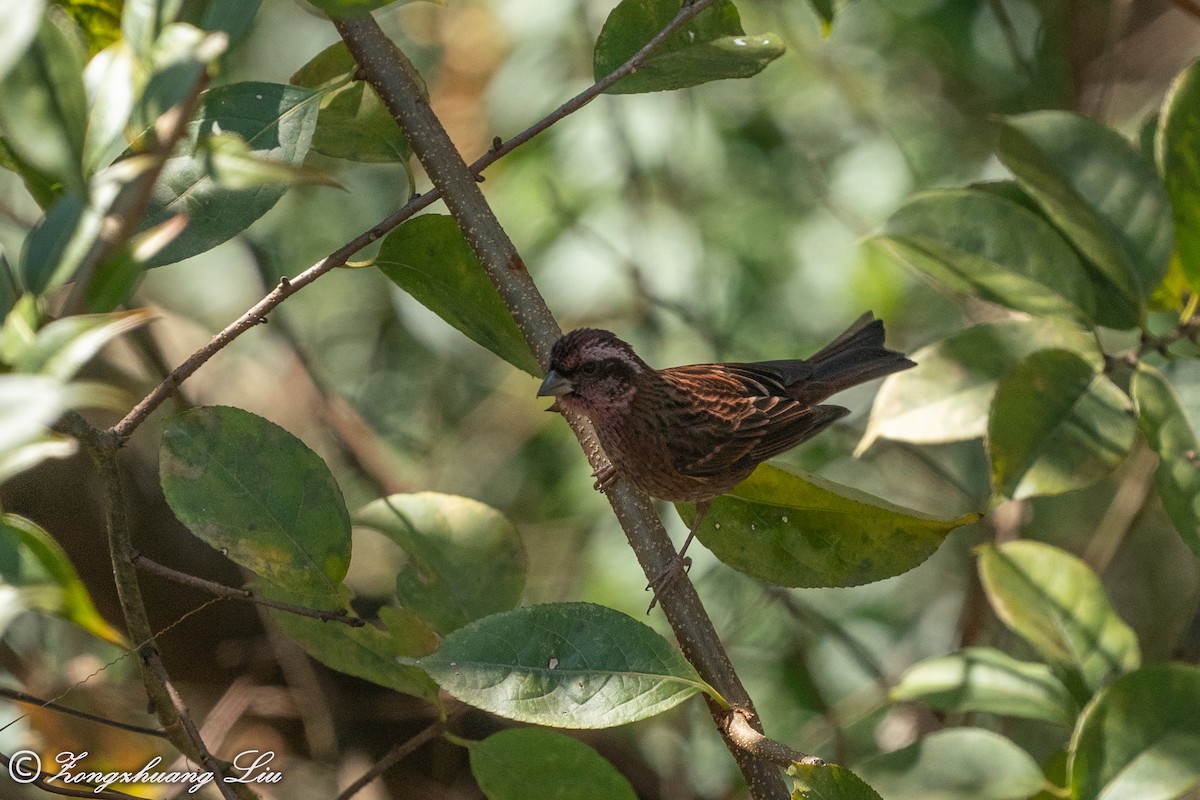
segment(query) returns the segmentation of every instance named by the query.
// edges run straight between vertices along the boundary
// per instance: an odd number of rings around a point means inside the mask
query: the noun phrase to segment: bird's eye
[[[581,365],[580,370],[584,375],[592,376],[598,373],[599,369],[599,364],[596,362],[587,362]]]

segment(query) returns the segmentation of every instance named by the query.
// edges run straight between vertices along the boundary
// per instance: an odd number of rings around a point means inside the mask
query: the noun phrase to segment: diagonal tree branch
[[[561,332],[515,248],[483,197],[474,174],[459,154],[421,92],[411,63],[385,35],[370,15],[333,22],[366,77],[399,124],[473,250],[509,308],[529,346],[544,368],[552,345]],[[732,705],[732,711],[706,698],[717,727],[738,764],[755,798],[785,798],[789,796],[776,766],[745,749],[745,737],[730,736],[730,714],[738,715],[761,736],[761,723],[690,581],[682,580],[660,599],[663,609],[684,654],[702,676]],[[676,552],[649,499],[621,483],[607,495],[648,579],[661,573]],[[594,468],[603,465],[603,456],[580,419],[568,419]],[[683,7],[673,23],[676,27],[711,5],[711,0],[699,0]],[[644,47],[624,67],[636,71],[650,50]],[[668,34],[660,34],[655,40],[660,43]]]

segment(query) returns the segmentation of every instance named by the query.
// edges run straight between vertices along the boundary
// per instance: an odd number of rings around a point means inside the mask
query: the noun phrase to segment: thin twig
[[[64,414],[60,425],[82,444],[92,458],[100,478],[106,500],[107,531],[111,562],[121,610],[133,641],[142,643],[138,646],[143,682],[153,707],[171,743],[183,754],[204,766],[215,775],[227,775],[226,771],[206,747],[162,665],[138,580],[138,573],[132,562],[135,552],[132,543],[128,506],[116,460],[119,441],[109,433],[95,429],[75,411]],[[257,797],[245,784],[229,784],[221,779],[215,783],[225,800],[249,799]]]
[[[334,800],[348,800],[397,763],[426,743],[440,735],[446,730],[447,724],[445,720],[438,720],[411,738],[397,745],[377,762],[372,767],[338,795]]]
[[[0,687],[0,696],[18,702],[37,706],[105,725],[111,727],[135,733],[163,738],[167,736],[165,730],[146,727],[118,721],[80,710],[65,706],[52,700],[47,700],[22,691]]]
[[[132,556],[130,560],[135,567],[169,579],[178,583],[205,591],[218,596],[242,600],[323,621],[341,622],[352,627],[361,627],[366,624],[364,620],[355,616],[349,616],[349,609],[339,609],[332,611],[323,611],[282,601],[273,600],[255,592],[251,589],[231,587],[184,573],[158,563],[139,553]]]
[[[156,648],[146,651],[143,661],[167,692],[174,714],[188,741],[192,743],[199,761],[207,771],[217,776],[225,777],[227,773],[221,764],[206,747],[183,701],[174,687]],[[224,780],[217,780],[216,783],[222,795],[229,800],[235,800],[240,795]],[[242,785],[238,784],[244,797],[254,798],[256,796]]]

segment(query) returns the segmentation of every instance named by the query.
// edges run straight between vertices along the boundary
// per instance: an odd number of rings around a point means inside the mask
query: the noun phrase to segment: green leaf
[[[358,628],[336,622],[328,622],[275,609],[269,609],[272,619],[292,639],[314,658],[333,669],[430,702],[436,702],[438,693],[436,684],[423,670],[397,662],[399,658],[413,658],[428,654],[436,648],[436,634],[403,610],[385,606],[379,612],[383,626],[368,624]],[[350,603],[349,589],[339,588],[340,603],[332,604],[329,597],[290,593],[265,583],[260,589],[267,597],[321,610],[348,608]]]
[[[206,92],[198,118],[189,125],[189,138],[180,148],[184,154],[169,158],[155,187],[148,212],[140,229],[149,229],[184,211],[190,218],[186,230],[150,261],[149,266],[161,266],[204,252],[238,234],[274,206],[287,190],[287,183],[234,190],[221,185],[206,171],[204,159],[197,157],[201,138],[220,133],[235,133],[247,142],[256,156],[296,167],[302,164],[315,129],[320,95],[310,90],[278,84],[247,82],[220,86]]]
[[[443,635],[481,617],[516,607],[525,584],[525,556],[517,530],[502,514],[485,504],[463,497],[433,493],[397,494],[372,502],[354,514],[355,523],[378,531],[397,543],[409,559],[398,574],[396,594],[402,606],[414,612],[435,630]]]
[[[314,6],[322,11],[333,19],[342,19],[360,16],[393,3],[400,4],[414,1],[412,0],[307,0]],[[433,0],[440,3],[445,0]]]
[[[1151,447],[1161,458],[1155,473],[1155,483],[1165,510],[1183,540],[1193,552],[1200,556],[1200,443],[1174,391],[1161,374],[1146,364],[1139,364],[1132,378],[1131,391],[1137,408],[1140,425]]]
[[[488,800],[524,800],[531,797],[540,800],[637,800],[637,796],[629,782],[605,759],[583,742],[551,730],[532,728],[512,728],[499,732],[471,745],[469,752],[472,773]]]
[[[937,710],[963,713],[978,712],[1042,720],[1070,727],[1074,725],[1078,709],[1068,690],[1046,664],[1019,661],[1000,651],[989,648],[973,647],[952,654],[926,660],[910,668],[890,692],[893,702],[922,700]]]
[[[967,189],[927,191],[910,200],[889,218],[881,235],[872,239],[906,264],[952,290],[1035,315],[1066,317],[1082,325],[1091,321],[1095,304],[1090,276],[1070,245],[1039,215],[997,193]]]
[[[1167,193],[1149,162],[1122,136],[1090,119],[1064,111],[1041,111],[1008,118],[1001,128],[997,154],[1027,192],[1099,272],[1096,319],[1109,327],[1128,328],[1138,325],[1145,302],[1166,273],[1174,236]]]
[[[163,30],[177,19],[183,0],[123,0],[121,18],[122,38],[140,58],[147,58]]]
[[[1200,781],[1200,669],[1189,665],[1171,663],[1148,666],[1120,678],[1107,687],[1084,712],[1070,748],[1071,799],[1076,800],[1117,800],[1124,797],[1140,800],[1175,800],[1195,791]]]
[[[54,320],[39,330],[33,342],[23,349],[13,363],[13,367],[21,372],[45,374],[66,382],[103,347],[112,340],[145,324],[156,316],[154,311],[144,308],[107,314],[77,315]]]
[[[835,764],[811,765],[795,763],[788,768],[788,774],[794,778],[794,790],[791,796],[793,800],[881,800],[879,794],[860,778],[848,769]]]
[[[1128,455],[1136,440],[1136,426],[1130,400],[1114,383],[1075,353],[1054,349],[1031,354],[1005,375],[994,395],[988,429],[988,448],[992,463],[993,484],[997,493],[1017,499],[1033,496],[1059,494],[1090,485],[1110,474]]]
[[[0,82],[34,40],[45,12],[46,0],[0,0],[0,19],[6,21],[0,27]]]
[[[0,248],[0,319],[5,318],[13,308],[22,292],[16,278],[16,274],[1,247]]]
[[[56,4],[66,9],[86,37],[88,52],[94,55],[110,45],[120,37],[120,21],[124,0],[55,0]]]
[[[876,397],[867,427],[855,454],[862,454],[878,437],[921,444],[936,444],[982,437],[987,433],[988,415],[999,378],[1028,354],[1047,348],[1063,348],[1077,353],[1099,371],[1105,363],[1092,335],[1054,319],[1024,321],[1011,320],[974,326],[918,350],[911,357],[918,367],[887,376]]]
[[[742,28],[738,12],[731,2],[719,0],[712,7],[702,12],[674,33],[631,74],[607,89],[607,93],[622,94],[679,89],[725,78],[745,78],[755,75],[784,53],[784,45],[776,34],[747,35]],[[594,54],[594,78],[599,81],[618,68],[653,38],[675,18],[681,8],[678,0],[622,0],[608,17],[597,39]]]
[[[205,137],[199,144],[199,155],[203,158],[207,174],[225,189],[236,190],[254,189],[282,185],[312,184],[343,188],[332,176],[309,166],[287,164],[276,159],[259,156],[239,135],[222,133]]]
[[[291,76],[290,84],[325,91],[312,144],[313,149],[327,156],[365,162],[406,162],[412,153],[411,148],[393,118],[368,82],[354,79],[359,67],[343,42],[338,42],[323,51]]]
[[[83,158],[85,170],[89,174],[101,166],[110,163],[126,148],[125,130],[129,123],[140,86],[139,65],[132,49],[122,39],[103,50],[91,59],[83,73],[88,109],[87,125],[83,145]]]
[[[207,31],[219,31],[226,34],[231,45],[240,41],[249,31],[263,0],[210,0],[201,21],[201,27]]]
[[[697,538],[724,563],[755,578],[788,587],[856,586],[901,574],[926,561],[952,529],[978,521],[981,515],[973,513],[952,519],[942,519],[897,506],[863,492],[802,471],[761,464],[750,477],[713,501],[709,512],[697,532]],[[694,517],[694,504],[677,504],[682,518],[690,525]]]
[[[231,407],[203,407],[187,411],[168,420],[163,432],[160,465],[163,492],[174,513],[193,533],[237,563],[282,588],[307,595],[336,597],[350,560],[350,521],[339,488],[325,463],[301,441],[277,425],[249,412]]]
[[[538,378],[541,370],[508,309],[451,216],[427,214],[406,221],[384,239],[375,265],[393,282],[462,333],[510,363]]]
[[[60,382],[50,377],[18,374],[2,374],[0,378],[0,455],[15,449],[43,436],[48,428],[69,406],[67,397]]]
[[[480,619],[446,636],[439,651],[416,662],[433,676],[442,688],[464,702],[510,719],[564,728],[601,728],[624,724],[660,714],[700,691],[712,692],[682,655],[648,626],[612,609],[587,603],[560,603],[526,607]]]
[[[26,167],[64,190],[83,194],[86,182],[82,166],[83,144],[87,117],[85,93],[82,77],[85,54],[73,22],[55,6],[45,12],[33,42],[0,83],[0,131],[7,145]]]
[[[149,55],[150,75],[139,95],[129,125],[131,131],[146,131],[152,128],[163,114],[187,100],[198,90],[200,82],[205,79],[209,67],[225,50],[228,43],[223,35],[208,33],[187,24],[177,23],[166,26],[158,37]]]
[[[35,294],[42,294],[57,289],[73,279],[78,268],[100,234],[104,216],[90,205],[84,196],[72,192],[60,197],[26,239],[21,262],[21,275],[26,287]]]
[[[1176,249],[1183,273],[1192,292],[1200,291],[1200,61],[1193,63],[1175,78],[1164,101],[1155,141],[1155,156],[1169,196],[1175,225]]]
[[[62,617],[76,624],[96,637],[122,648],[129,646],[122,634],[106,622],[96,609],[84,585],[64,550],[43,528],[22,517],[11,514],[0,514],[0,537],[16,542],[21,555],[13,570],[0,570],[1,582],[24,589],[41,586],[51,588],[49,592],[38,592],[33,607]]]
[[[856,766],[856,771],[887,800],[1024,800],[1044,787],[1046,782],[1038,765],[1028,753],[1003,736],[979,728],[952,728],[932,733],[906,748],[873,757]]]
[[[983,587],[996,614],[1008,627],[1021,636],[1051,664],[1078,673],[1086,687],[1094,692],[1115,676],[1136,668],[1140,662],[1140,653],[1135,633],[1114,611],[1096,574],[1081,560],[1053,546],[1035,541],[1021,540],[996,546],[986,545],[979,549],[979,572]]]

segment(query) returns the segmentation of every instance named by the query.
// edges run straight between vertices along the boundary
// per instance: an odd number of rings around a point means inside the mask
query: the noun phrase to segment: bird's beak
[[[538,390],[537,396],[552,396],[557,397],[571,392],[575,387],[572,382],[558,373],[554,370],[550,370]]]

